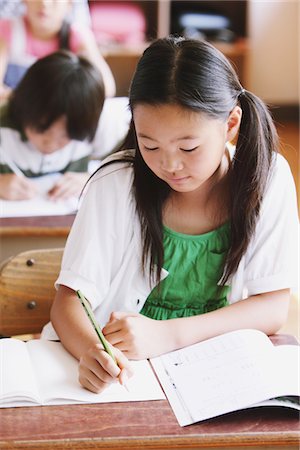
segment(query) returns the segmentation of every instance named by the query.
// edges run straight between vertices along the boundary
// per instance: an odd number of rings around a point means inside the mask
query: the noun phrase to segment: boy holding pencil
[[[37,193],[33,178],[53,173],[61,173],[60,177],[49,193],[51,199],[66,199],[80,193],[89,175],[87,171],[89,157],[92,151],[91,142],[95,134],[105,98],[103,79],[98,69],[85,59],[66,51],[58,51],[37,61],[28,71],[9,99],[8,103],[1,108],[0,117],[0,198],[8,200],[23,200],[35,197]]]

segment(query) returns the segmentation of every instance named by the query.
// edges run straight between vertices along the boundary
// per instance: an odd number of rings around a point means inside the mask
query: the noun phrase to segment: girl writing
[[[289,290],[296,278],[295,239],[297,227],[297,214],[295,190],[288,164],[276,151],[278,147],[276,132],[266,106],[251,92],[244,90],[228,60],[209,43],[173,37],[154,41],[140,59],[132,82],[129,96],[132,119],[125,150],[113,155],[92,178],[68,240],[57,285],[58,289],[51,313],[52,323],[63,344],[79,361],[79,379],[83,386],[97,393],[118,379],[122,382],[131,374],[128,359],[148,358],[192,344],[229,331],[242,328],[256,328],[268,334],[275,333],[285,321],[289,302]],[[89,300],[118,361],[118,367],[102,348],[74,293],[79,288]],[[235,150],[228,144],[237,137]],[[49,325],[44,331],[44,336],[50,336]]]
[[[65,49],[84,56],[92,62],[101,72],[104,80],[106,96],[111,96],[115,95],[115,82],[111,70],[99,51],[94,35],[88,27],[83,27],[69,21],[67,16],[71,13],[72,0],[23,0],[26,8],[25,15],[8,20],[1,20],[0,26],[0,98],[4,99],[8,97],[12,88],[16,86],[30,65],[38,59],[60,49]]]
[[[66,199],[75,195],[79,195],[88,177],[88,160],[93,149],[91,144],[97,128],[104,100],[104,87],[101,72],[86,59],[65,51],[59,51],[39,60],[31,66],[12,94],[7,104],[2,106],[0,113],[0,198],[10,200],[21,200],[33,198],[38,195],[36,183],[32,182],[35,178],[55,174],[61,174],[49,193],[51,200]]]

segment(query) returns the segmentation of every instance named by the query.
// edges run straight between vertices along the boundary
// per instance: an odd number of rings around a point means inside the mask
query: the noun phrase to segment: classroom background
[[[300,208],[299,157],[299,4],[297,0],[280,1],[272,0],[198,1],[178,0],[104,1],[92,0],[88,1],[74,0],[74,5],[84,7],[78,15],[83,20],[92,27],[102,54],[110,66],[116,81],[116,96],[111,107],[102,119],[98,132],[101,136],[101,126],[111,130],[109,136],[115,130],[119,137],[125,133],[128,120],[126,113],[126,100],[131,78],[138,60],[147,43],[154,38],[166,36],[170,33],[183,34],[192,37],[210,39],[236,66],[243,86],[261,97],[270,107],[276,122],[282,146],[281,151],[289,162],[296,184],[299,208]],[[0,218],[0,261],[23,250],[32,248],[63,247],[66,237],[64,233],[56,236],[54,232],[48,236],[43,232],[34,237],[7,232],[7,227]],[[297,302],[293,300],[290,315],[286,330],[299,336]],[[11,14],[12,5],[16,6],[17,2],[2,0],[1,5],[2,14]],[[107,140],[104,153],[110,151],[116,141]]]

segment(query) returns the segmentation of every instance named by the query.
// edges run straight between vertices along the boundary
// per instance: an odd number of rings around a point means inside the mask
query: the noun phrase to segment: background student
[[[98,393],[119,377],[122,381],[130,372],[129,359],[148,358],[192,344],[235,329],[254,328],[269,334],[275,333],[286,320],[290,289],[297,281],[297,231],[298,221],[295,186],[288,164],[278,152],[278,143],[275,128],[267,108],[259,98],[242,87],[231,65],[221,53],[208,43],[180,38],[167,38],[153,42],[140,59],[131,86],[129,98],[132,115],[132,123],[125,149],[134,149],[112,155],[92,178],[68,239],[57,284],[58,290],[51,312],[51,321],[64,346],[79,360],[79,379],[83,386]],[[75,294],[76,289],[81,289],[89,301],[118,361],[118,367],[101,346]],[[51,324],[44,329],[43,337],[53,337]],[[235,152],[227,144],[237,136]]]
[[[7,98],[12,88],[16,86],[30,65],[38,59],[60,49],[66,49],[86,57],[101,71],[104,81],[106,97],[115,95],[115,82],[111,70],[99,51],[95,38],[90,28],[76,22],[70,22],[68,18],[72,10],[72,0],[23,0],[26,7],[24,15],[0,21],[0,99]]]
[[[51,199],[63,199],[79,194],[88,177],[88,163],[92,148],[91,143],[96,131],[104,100],[104,86],[101,74],[97,68],[84,58],[65,51],[59,51],[39,60],[31,66],[12,94],[7,104],[1,107],[0,125],[0,199],[17,200],[33,198],[38,194],[36,186],[32,180],[37,177],[57,172],[63,174],[48,194]]]

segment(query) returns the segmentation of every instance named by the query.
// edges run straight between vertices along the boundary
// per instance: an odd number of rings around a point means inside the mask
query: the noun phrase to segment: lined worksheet
[[[238,330],[155,358],[151,361],[180,425],[186,425],[250,406],[256,403],[275,397],[286,395],[300,395],[298,382],[299,370],[297,363],[299,356],[299,346],[284,346],[274,347],[267,336],[256,330]]]

